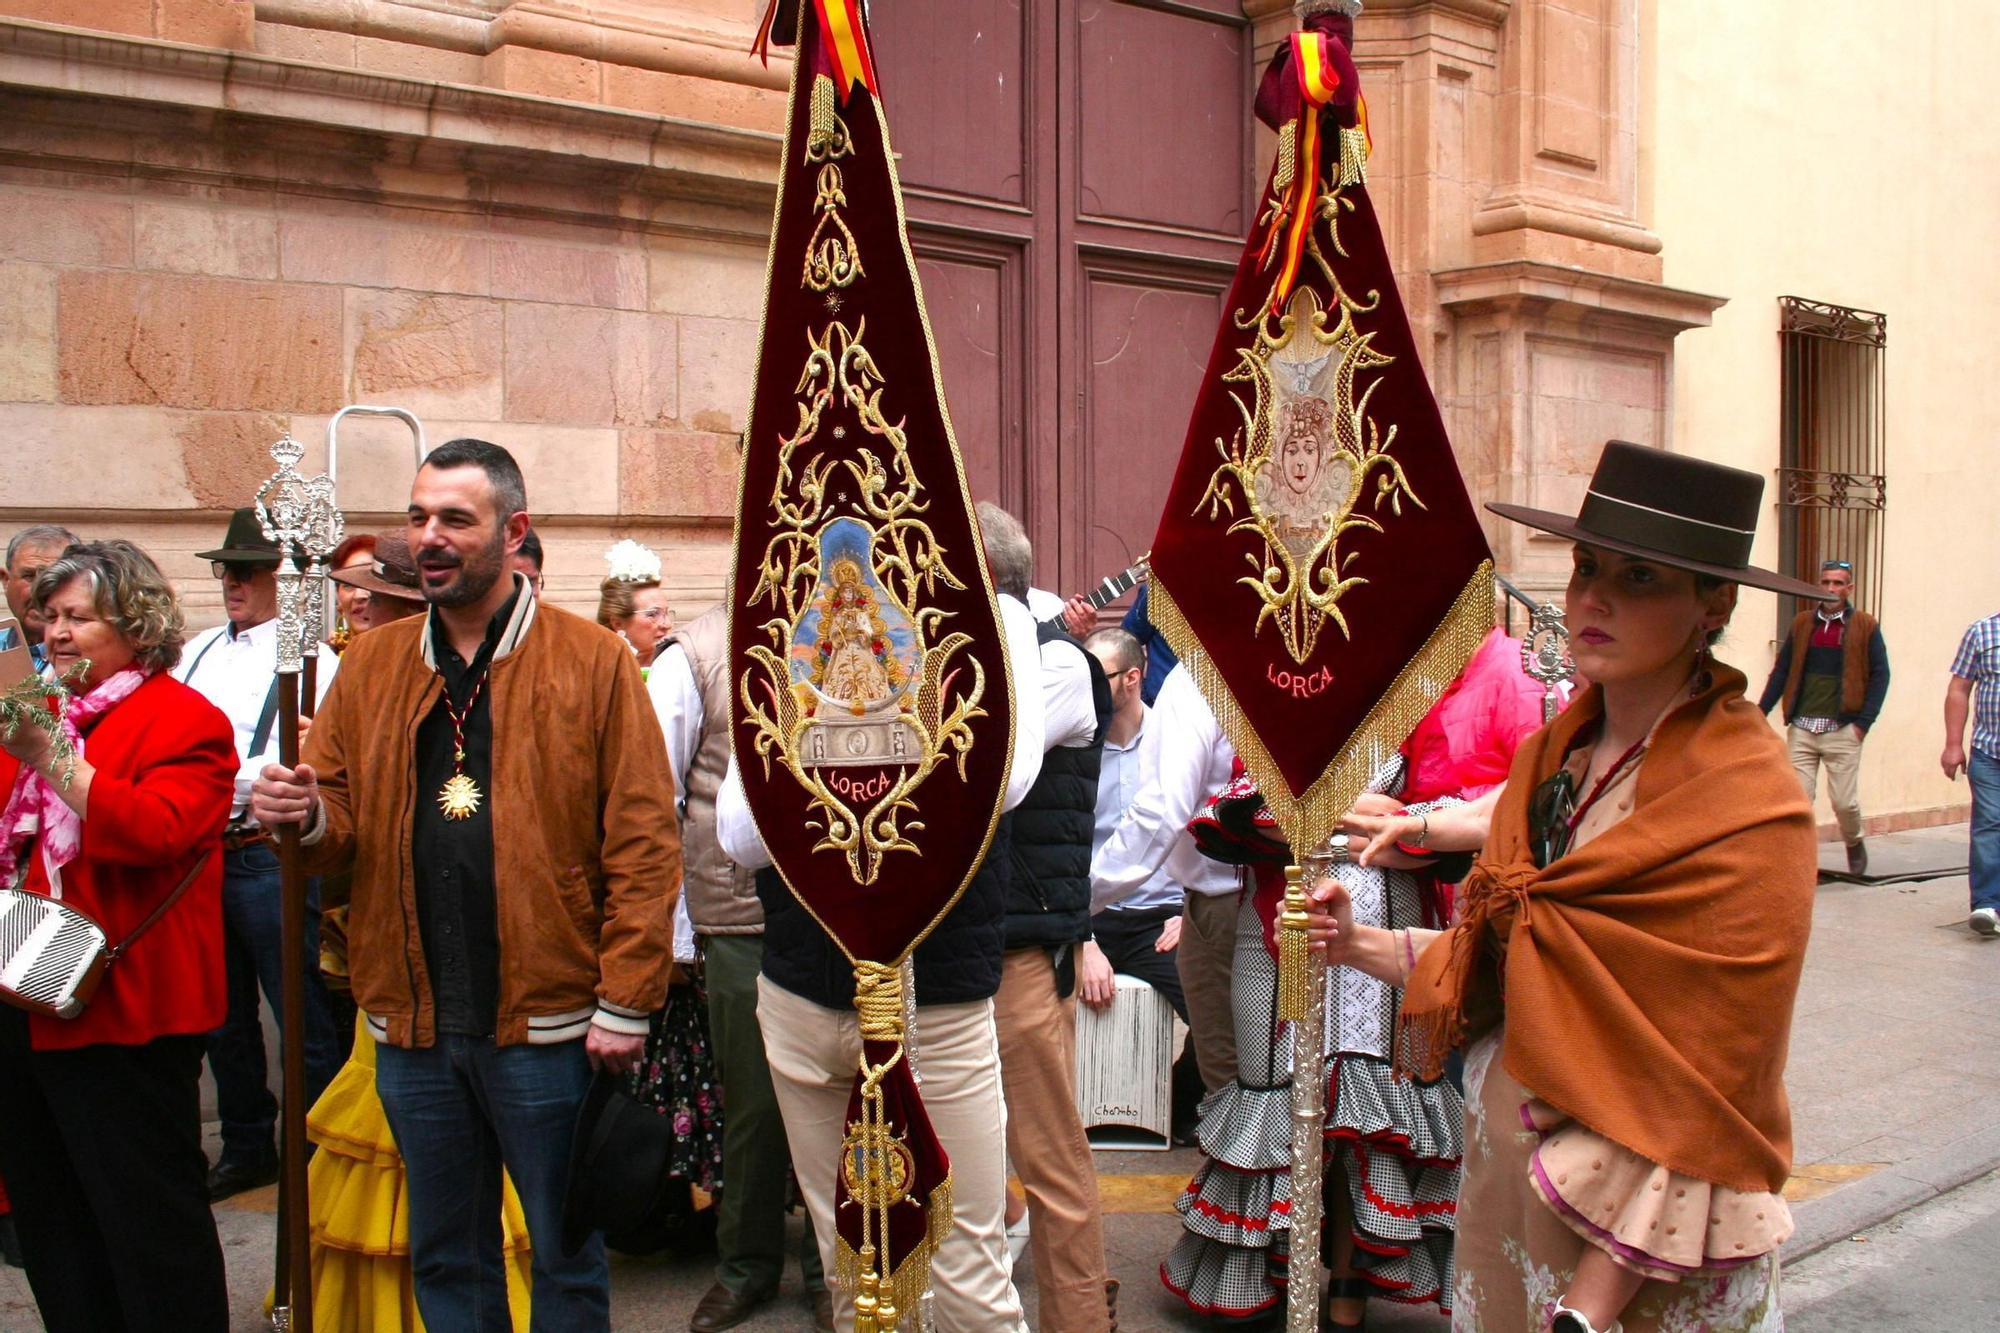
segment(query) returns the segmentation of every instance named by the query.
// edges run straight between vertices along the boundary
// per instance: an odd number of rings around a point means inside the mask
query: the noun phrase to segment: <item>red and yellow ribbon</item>
[[[871,95],[879,96],[873,64],[864,33],[859,7],[861,0],[814,0],[819,20],[834,65],[835,83],[843,106],[856,85],[865,86]]]
[[[1321,107],[1330,102],[1339,85],[1339,77],[1329,63],[1327,52],[1328,37],[1321,33],[1301,30],[1290,35],[1294,68],[1303,99],[1309,107]]]
[[[1328,38],[1319,32],[1301,31],[1290,35],[1292,62],[1302,101],[1300,117],[1290,128],[1297,136],[1297,164],[1288,200],[1273,221],[1273,230],[1264,247],[1267,256],[1282,230],[1284,235],[1283,263],[1271,293],[1271,310],[1282,309],[1295,283],[1312,225],[1320,184],[1321,109],[1331,102],[1341,82],[1328,57]]]

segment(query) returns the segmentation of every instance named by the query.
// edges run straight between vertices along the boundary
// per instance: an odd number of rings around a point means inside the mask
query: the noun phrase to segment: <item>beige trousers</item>
[[[934,1319],[939,1333],[1027,1333],[1006,1247],[1004,1221],[1006,1109],[1002,1096],[997,1034],[991,1002],[921,1006],[916,1011],[917,1067],[923,1104],[952,1165],[954,1222],[933,1260]],[[799,1186],[811,1218],[834,1299],[836,1326],[853,1327],[852,1293],[835,1282],[835,1175],[841,1155],[848,1101],[861,1047],[856,1013],[826,1009],[760,977],[758,1018]]]
[[[1075,1101],[1075,997],[1058,998],[1052,957],[1045,948],[1011,950],[1005,955],[1002,980],[995,1002],[1007,1120],[1007,1154],[1026,1194],[1041,1329],[1056,1333],[1110,1333],[1105,1288],[1108,1276],[1094,1161]]]
[[[1181,933],[1176,953],[1176,964],[1187,1006],[1190,1032],[1203,1084],[1212,1093],[1237,1076],[1235,1025],[1231,991],[1238,910],[1242,898],[1239,890],[1214,895],[1190,892],[1186,896]]]
[[[1852,844],[1863,839],[1863,827],[1858,795],[1858,777],[1863,739],[1851,725],[1823,734],[1815,734],[1797,726],[1789,727],[1788,753],[1809,802],[1816,800],[1819,768],[1825,766],[1829,798],[1844,842]]]

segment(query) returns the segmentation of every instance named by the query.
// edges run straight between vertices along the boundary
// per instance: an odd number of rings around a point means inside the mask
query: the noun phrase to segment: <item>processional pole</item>
[[[1325,1056],[1329,970],[1323,955],[1308,952],[1304,961],[1306,983],[1301,1017],[1292,1024],[1292,1162],[1287,1291],[1287,1333],[1316,1333],[1320,1326],[1319,1287],[1321,1237],[1323,1218],[1324,1126],[1327,1107]],[[1339,857],[1331,848],[1331,838],[1316,851],[1299,857],[1297,865],[1286,867],[1286,895],[1281,926],[1290,928],[1292,939],[1304,939],[1306,890],[1328,873]]]
[[[288,434],[270,448],[279,470],[256,492],[255,505],[263,532],[277,547],[278,640],[277,651],[279,761],[289,769],[299,764],[300,677],[317,648],[327,557],[344,536],[344,518],[335,504],[330,476],[304,477],[297,469],[305,448]],[[272,1323],[281,1333],[311,1333],[313,1326],[305,1124],[304,1029],[304,957],[306,886],[297,824],[279,826],[282,963],[282,1095],[280,1113],[281,1163],[278,1240]]]
[[[414,434],[419,466],[426,452],[422,426],[411,412],[393,407],[350,406],[335,414],[328,424],[326,473],[309,478],[297,471],[305,448],[288,434],[270,448],[279,470],[256,492],[255,505],[264,534],[278,546],[278,735],[280,764],[293,769],[300,763],[300,717],[311,718],[317,698],[316,671],[319,646],[327,625],[329,557],[345,537],[345,519],[335,500],[339,423],[350,414],[393,416],[405,422]],[[278,1242],[271,1323],[279,1333],[313,1333],[309,1195],[306,1173],[304,1046],[304,958],[300,947],[282,950],[282,1048],[281,1161]],[[306,936],[306,884],[297,824],[278,827],[282,940],[303,941]]]

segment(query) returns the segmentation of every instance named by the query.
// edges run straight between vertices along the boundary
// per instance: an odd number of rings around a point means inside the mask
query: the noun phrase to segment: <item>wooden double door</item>
[[[995,499],[1021,517],[1036,543],[1036,584],[1067,594],[1123,567],[1151,544],[1254,201],[1251,31],[1236,0],[874,0],[870,19],[912,235],[950,410],[975,499]]]

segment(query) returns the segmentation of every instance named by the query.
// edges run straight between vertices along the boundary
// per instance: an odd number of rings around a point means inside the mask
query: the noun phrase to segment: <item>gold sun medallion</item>
[[[470,776],[460,773],[452,776],[442,787],[438,800],[446,819],[457,820],[469,818],[478,810],[482,799],[482,794],[476,782]]]

